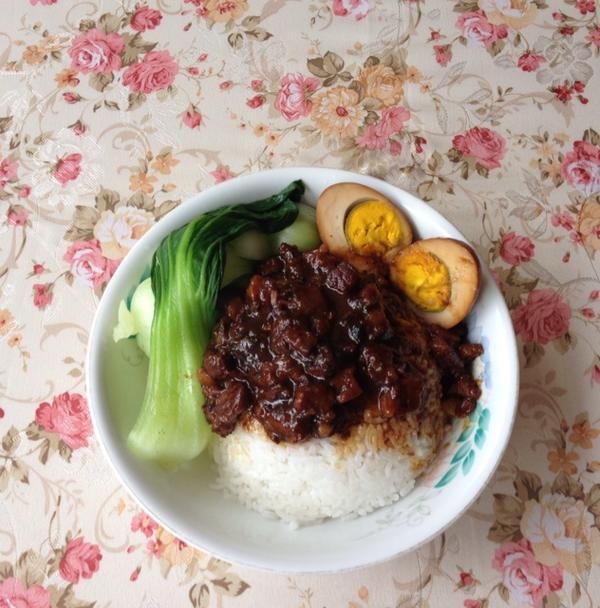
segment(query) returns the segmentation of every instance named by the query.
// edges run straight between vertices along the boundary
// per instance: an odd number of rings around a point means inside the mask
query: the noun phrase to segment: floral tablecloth
[[[599,606],[600,598],[600,293],[598,254],[600,247],[600,20],[597,0],[262,0],[156,0],[146,4],[132,0],[24,0],[2,2],[0,12],[0,584],[2,608],[167,607],[178,606],[331,608],[537,606]],[[510,446],[491,484],[470,511],[436,540],[412,554],[375,567],[333,576],[288,576],[263,573],[221,562],[187,546],[145,515],[117,482],[94,438],[86,402],[83,363],[90,324],[102,290],[127,252],[150,227],[189,195],[238,175],[282,165],[322,165],[379,175],[429,201],[465,233],[491,268],[507,299],[519,340],[522,374],[519,412]]]

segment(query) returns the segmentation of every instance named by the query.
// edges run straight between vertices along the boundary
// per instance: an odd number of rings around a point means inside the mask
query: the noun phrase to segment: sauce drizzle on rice
[[[471,372],[471,361],[483,352],[481,345],[468,343],[464,324],[449,330],[422,321],[388,280],[386,267],[375,257],[355,257],[350,263],[322,249],[302,254],[292,247],[283,244],[277,256],[264,263],[245,291],[226,300],[223,315],[215,327],[200,376],[207,399],[203,410],[217,435],[211,446],[220,488],[250,508],[295,524],[309,524],[328,518],[360,516],[390,504],[409,493],[442,444],[450,421],[471,411],[481,391]]]
[[[470,371],[470,362],[482,352],[482,346],[468,343],[464,325],[448,330],[424,322],[411,309],[404,298],[390,283],[382,266],[371,264],[368,272],[360,272],[346,261],[322,249],[300,254],[296,248],[283,244],[277,257],[267,260],[252,278],[244,294],[229,299],[215,328],[199,374],[206,398],[204,412],[214,431],[225,438],[240,423],[258,421],[273,442],[298,443],[310,438],[338,437],[349,440],[357,434],[352,430],[364,423],[387,425],[380,429],[380,440],[385,442],[384,428],[394,429],[394,421],[415,420],[416,428],[432,417],[442,419],[441,428],[451,416],[464,416],[473,410],[481,391]]]

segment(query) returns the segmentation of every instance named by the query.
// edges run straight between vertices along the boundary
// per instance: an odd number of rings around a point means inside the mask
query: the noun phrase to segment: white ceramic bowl
[[[456,425],[430,470],[419,480],[414,490],[401,501],[357,519],[328,521],[296,530],[279,521],[267,519],[210,488],[215,475],[205,456],[175,472],[167,472],[150,463],[137,461],[127,450],[125,440],[137,414],[145,386],[146,362],[132,339],[115,344],[111,338],[120,300],[125,297],[151,259],[152,253],[167,234],[207,210],[233,203],[248,202],[273,194],[293,180],[302,179],[306,186],[305,200],[314,204],[323,188],[340,181],[359,181],[383,193],[406,212],[420,237],[464,237],[436,211],[412,195],[378,179],[338,170],[315,168],[283,168],[233,179],[199,194],[179,206],[148,232],[126,257],[109,284],[97,310],[88,347],[87,380],[90,407],[96,434],[120,480],[148,513],[178,537],[225,560],[269,570],[292,572],[330,572],[373,564],[415,548],[439,534],[468,508],[485,486],[499,462],[509,438],[516,409],[518,386],[518,357],[510,318],[502,296],[487,268],[482,266],[481,296],[468,319],[470,338],[485,345],[481,375],[485,391],[466,431],[462,423]]]

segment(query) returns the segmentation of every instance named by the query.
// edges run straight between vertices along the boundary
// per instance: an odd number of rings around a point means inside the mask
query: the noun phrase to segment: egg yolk
[[[382,201],[372,200],[360,203],[353,207],[347,215],[345,226],[346,238],[353,250],[362,255],[381,255],[401,242],[404,236],[401,224],[390,204]]]
[[[399,285],[412,302],[424,311],[431,312],[438,312],[445,309],[450,302],[451,290],[451,280],[447,266],[434,254],[421,250],[416,250],[401,254],[394,263],[394,274]]]

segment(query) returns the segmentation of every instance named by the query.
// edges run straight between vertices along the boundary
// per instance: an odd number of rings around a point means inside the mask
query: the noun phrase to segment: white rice
[[[295,525],[313,523],[324,519],[364,515],[378,508],[392,503],[411,491],[418,476],[429,463],[435,452],[439,438],[438,433],[416,433],[413,428],[402,428],[401,448],[378,445],[363,436],[352,442],[337,438],[313,439],[297,444],[276,444],[266,437],[261,428],[246,429],[240,423],[233,433],[224,438],[217,438],[213,446],[213,455],[218,471],[217,485],[245,505],[271,517],[278,517]],[[372,430],[365,427],[363,431],[368,434]]]

